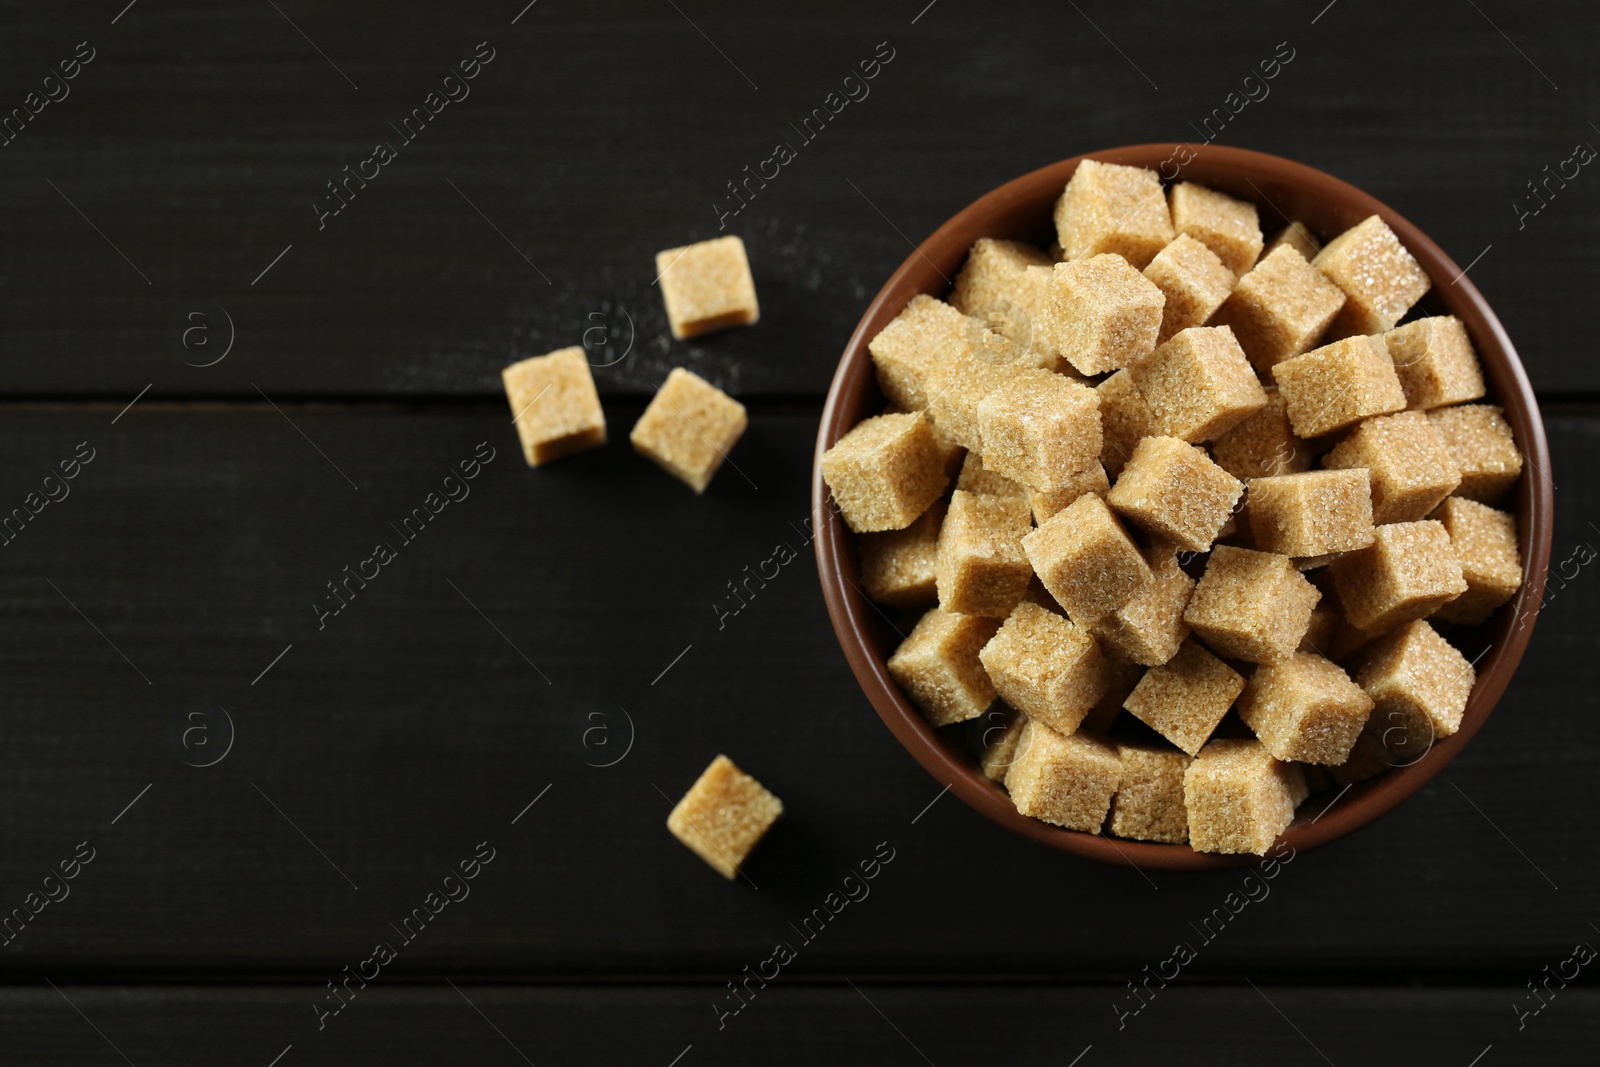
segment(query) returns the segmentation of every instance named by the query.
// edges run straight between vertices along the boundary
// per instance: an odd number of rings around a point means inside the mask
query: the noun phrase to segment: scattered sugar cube
[[[742,771],[728,757],[719,754],[673,809],[667,820],[668,829],[676,838],[726,878],[733,880],[751,852],[783,812],[783,803],[755,779]]]
[[[629,434],[634,449],[692,488],[697,493],[703,493],[746,427],[748,420],[744,406],[695,374],[682,368],[674,368]]]
[[[1263,238],[1256,205],[1190,182],[1179,182],[1169,189],[1169,200],[1172,223],[1179,234],[1190,236],[1205,244],[1234,276],[1243,275],[1254,265],[1263,248]]]
[[[1022,538],[1031,528],[1031,509],[1024,498],[974,494],[959,490],[953,493],[939,537],[936,564],[936,583],[940,605],[945,611],[1000,618],[1008,616],[1021,599],[1033,574],[1022,547]]]
[[[849,527],[857,533],[905,529],[942,494],[949,481],[927,419],[918,414],[872,416],[857,425],[825,452],[820,462],[822,475]]]
[[[1372,546],[1338,557],[1329,566],[1348,624],[1374,635],[1428,615],[1468,590],[1446,528],[1438,521],[1426,520],[1377,526]]]
[[[1188,825],[1183,786],[1184,775],[1191,761],[1189,755],[1156,745],[1118,741],[1114,744],[1123,769],[1119,786],[1113,798],[1108,829],[1116,836],[1136,840],[1182,844],[1188,841]]]
[[[1085,160],[1080,162],[1055,207],[1054,219],[1064,259],[1071,260],[1107,253],[1116,253],[1141,270],[1175,235],[1166,199],[1156,173],[1147,169]]]
[[[1464,324],[1455,316],[1433,316],[1415,321],[1391,330],[1382,336],[1406,397],[1408,409],[1429,409],[1479,399],[1486,394],[1480,365]]]
[[[931,383],[942,366],[972,352],[974,341],[985,331],[965,315],[950,305],[923,293],[912,298],[903,310],[870,341],[868,346],[881,390],[889,401],[908,412],[925,409],[932,393]]]
[[[1247,684],[1237,706],[1241,717],[1275,759],[1334,766],[1344,764],[1372,709],[1374,701],[1337,665],[1315,653],[1297,652],[1287,659],[1258,667]]]
[[[1303,438],[1316,437],[1353,424],[1368,417],[1404,410],[1406,398],[1380,339],[1358,336],[1340,340],[1276,364],[1272,369],[1294,433]]]
[[[1425,517],[1460,484],[1461,473],[1438,430],[1422,411],[1408,411],[1364,420],[1322,460],[1326,468],[1366,468],[1370,471],[1373,520],[1380,524],[1415,521]]]
[[[1093,389],[1046,370],[1020,370],[978,404],[978,417],[984,467],[1034,490],[1047,491],[1069,483],[1097,461],[1103,447],[1097,395]]]
[[[1405,760],[1426,752],[1435,741],[1457,733],[1476,677],[1473,665],[1425,621],[1415,619],[1375,643],[1364,657],[1355,679],[1375,704],[1365,732],[1388,752]]]
[[[1120,784],[1121,766],[1114,747],[1102,739],[1079,733],[1064,737],[1044,724],[1030,720],[1019,739],[1017,750],[1004,781],[1019,813],[1062,827],[1092,833],[1098,832],[1105,820],[1113,795]]]
[[[1045,310],[1048,306],[1052,260],[1038,249],[1021,242],[983,238],[976,241],[955,281],[949,303],[964,314],[974,318],[1010,342],[1011,352],[1004,361],[1024,360],[1043,369],[1059,371],[1063,365],[1044,328]]]
[[[1206,569],[1185,610],[1185,620],[1197,635],[1220,654],[1257,663],[1279,661],[1292,655],[1309,627],[1311,614],[1321,594],[1284,555],[1219,545],[1208,558]]]
[[[1217,310],[1232,291],[1236,278],[1211,249],[1186,233],[1181,234],[1153,258],[1143,273],[1163,294],[1165,300],[1157,344],[1163,343],[1179,331],[1204,324]]]
[[[1397,765],[1388,751],[1367,732],[1363,732],[1357,739],[1345,763],[1331,769],[1331,776],[1339,786],[1353,785],[1371,778]],[[1376,713],[1369,717],[1369,727],[1375,721]]]
[[[947,507],[942,501],[935,501],[920,517],[903,530],[858,534],[862,584],[868,596],[874,601],[903,610],[923,610],[937,603],[935,576],[938,538]]]
[[[980,455],[974,452],[969,452],[965,455],[956,484],[956,489],[976,494],[1022,498],[1028,497],[1028,489],[1012,480],[985,468]]]
[[[1280,362],[1308,351],[1324,333],[1346,300],[1342,291],[1307,262],[1294,248],[1284,244],[1271,252],[1240,278],[1232,293],[1213,317],[1213,325],[1230,325],[1245,353],[1258,370],[1267,371]]]
[[[1021,539],[1023,548],[1036,573],[1052,596],[1080,626],[1088,626],[1125,605],[1152,577],[1143,557],[1104,500],[1097,495],[1086,494]]]
[[[1391,329],[1428,290],[1432,282],[1382,218],[1374,214],[1330,241],[1313,260],[1313,265],[1342,290],[1348,299],[1330,327],[1335,337],[1376,334]]]
[[[1265,249],[1265,254],[1269,254],[1283,244],[1295,249],[1308,263],[1322,250],[1320,241],[1303,222],[1297,220],[1291,222],[1268,243]]]
[[[1515,517],[1466,498],[1452,497],[1445,500],[1432,516],[1445,527],[1468,589],[1457,598],[1441,607],[1435,613],[1439,619],[1464,625],[1475,625],[1484,621],[1515,594],[1522,584],[1522,570]]]
[[[1063,735],[1072,734],[1103,693],[1108,681],[1101,653],[1093,637],[1065,618],[1033,603],[1020,602],[978,655],[1002,700]]]
[[[1274,759],[1258,741],[1250,739],[1217,739],[1206,746],[1185,773],[1184,788],[1191,847],[1200,852],[1264,855],[1293,819],[1295,807],[1308,794],[1301,769]]]
[[[1208,551],[1244,491],[1244,485],[1213,462],[1203,450],[1174,437],[1159,436],[1143,439],[1107,496],[1106,502],[1138,525],[1176,544],[1179,549],[1194,552]]]
[[[1474,404],[1428,411],[1429,420],[1440,433],[1462,475],[1456,494],[1488,504],[1498,503],[1515,483],[1522,470],[1523,459],[1516,447],[1512,431],[1504,419],[1500,408],[1492,405]]]
[[[1265,406],[1267,395],[1229,327],[1217,327],[1194,327],[1184,330],[1157,348],[1150,356],[1127,368],[1162,433],[1193,443],[1214,440]]]
[[[1250,480],[1248,484],[1247,514],[1254,545],[1259,550],[1294,557],[1317,557],[1364,548],[1374,540],[1372,492],[1367,471],[1359,468],[1298,473]]]
[[[1157,542],[1144,553],[1153,578],[1127,604],[1099,620],[1092,626],[1092,632],[1105,648],[1135,664],[1154,666],[1169,662],[1191,630],[1182,616],[1196,583],[1179,566],[1176,547],[1166,542]]]
[[[978,406],[984,398],[1008,382],[1022,368],[991,363],[969,352],[938,366],[929,379],[930,396],[927,409],[934,422],[946,436],[971,452],[982,452],[982,444],[978,414]]]
[[[1111,476],[1119,474],[1141,439],[1155,432],[1155,419],[1128,370],[1118,370],[1096,386],[1100,407],[1103,442],[1101,457],[1102,464]]]
[[[1087,469],[1076,473],[1056,488],[1048,491],[1029,490],[1028,494],[1036,526],[1041,524],[1074,502],[1085,493],[1093,493],[1103,497],[1109,492],[1110,483],[1103,463],[1097,460]]]
[[[573,346],[512,364],[501,373],[527,465],[536,467],[573,453],[606,443],[605,419],[583,347]]]
[[[1113,371],[1144,358],[1154,350],[1161,325],[1165,300],[1162,291],[1119,255],[1100,254],[1055,265],[1052,281],[1052,301],[1047,314],[1057,345],[1067,361],[1081,374],[1092,375]]]
[[[1211,452],[1214,462],[1242,481],[1302,472],[1309,467],[1312,456],[1312,446],[1294,435],[1288,420],[1286,406],[1280,393],[1274,386],[1264,389],[1267,399],[1266,404],[1212,443]]]
[[[1245,681],[1238,673],[1191,638],[1183,642],[1177,652],[1167,662],[1146,671],[1122,705],[1126,710],[1191,756],[1198,755],[1215,729],[1244,688]]]
[[[994,782],[1002,783],[1016,755],[1023,730],[1029,721],[1027,716],[1020,713],[1014,713],[1000,726],[986,729],[984,738],[987,743],[980,761],[980,768],[985,777]],[[1000,713],[992,709],[988,714],[992,717]]]
[[[752,324],[759,320],[759,310],[753,281],[743,242],[739,237],[731,235],[657,253],[656,260],[659,282],[673,337],[682,340],[737,325]]]
[[[999,619],[951,613],[935,608],[925,613],[887,661],[888,672],[935,727],[976,719],[988,709],[997,692],[979,660],[979,652],[999,627]]]

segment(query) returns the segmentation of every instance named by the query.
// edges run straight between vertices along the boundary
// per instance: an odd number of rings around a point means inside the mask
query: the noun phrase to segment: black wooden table
[[[1594,63],[1600,20],[1582,0],[1236,3],[1214,18],[1188,4],[732,3],[697,0],[311,4],[299,0],[5,4],[0,101],[0,515],[0,897],[0,1062],[97,1064],[1006,1063],[1593,1063],[1600,995],[1573,952],[1600,941],[1597,672],[1600,575],[1575,563],[1600,539],[1600,369],[1593,350],[1600,172],[1545,183],[1580,143],[1600,144]],[[919,238],[984,191],[1035,166],[1097,147],[1180,138],[1253,147],[1309,162],[1371,191],[1426,229],[1496,305],[1543,400],[1559,494],[1551,593],[1523,668],[1488,726],[1443,776],[1369,830],[1294,860],[1212,938],[1196,933],[1246,873],[1146,875],[1058,856],[1001,831],[941,792],[872,714],[836,647],[807,551],[733,618],[717,619],[725,584],[802,534],[814,427],[841,346],[869,297]],[[497,374],[509,361],[586,342],[612,425],[611,445],[535,472],[522,465]],[[703,499],[630,453],[624,431],[673,365],[694,368],[747,403],[752,426]],[[664,832],[670,803],[723,750],[780,794],[790,812],[736,883],[725,883]],[[745,238],[763,305],[760,325],[687,344],[670,340],[653,278],[654,252],[720,232]],[[480,474],[337,613],[328,588],[474,455]],[[869,890],[807,941],[794,926],[874,852],[893,854]],[[776,179],[730,194],[782,141],[795,151]],[[743,982],[781,940],[798,956],[767,986]],[[1150,980],[1182,940],[1200,951],[1176,981]],[[436,914],[424,907],[463,860],[478,864]]]

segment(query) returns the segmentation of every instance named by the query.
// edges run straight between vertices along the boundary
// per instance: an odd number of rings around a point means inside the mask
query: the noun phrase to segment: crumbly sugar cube
[[[1280,662],[1261,665],[1253,672],[1237,704],[1240,716],[1272,755],[1280,760],[1335,766],[1344,764],[1372,709],[1373,701],[1338,665],[1315,653],[1298,652]]]
[[[1366,734],[1394,756],[1405,760],[1426,752],[1436,740],[1450,736],[1458,730],[1477,675],[1471,663],[1424,620],[1414,620],[1374,643],[1364,656],[1355,678],[1375,705],[1366,727]]]
[[[1296,766],[1276,760],[1258,740],[1229,738],[1211,741],[1185,772],[1184,788],[1191,847],[1200,852],[1264,855],[1293,819],[1295,807],[1307,794],[1302,770]]]
[[[1266,393],[1229,327],[1193,327],[1182,331],[1128,369],[1153,415],[1160,433],[1194,443],[1209,441],[1221,436],[1266,405]]]
[[[875,416],[862,421],[826,451],[820,462],[821,473],[850,529],[858,533],[905,529],[944,492],[949,480],[927,419],[919,414]]]
[[[1523,580],[1516,517],[1461,496],[1445,499],[1432,517],[1441,522],[1450,538],[1452,549],[1460,565],[1467,588],[1458,598],[1440,607],[1435,614],[1438,619],[1463,625],[1475,625],[1483,622],[1518,591]]]
[[[1353,785],[1376,776],[1398,765],[1392,755],[1379,742],[1375,741],[1369,731],[1364,731],[1357,739],[1348,758],[1344,763],[1329,770],[1330,775],[1336,784],[1343,786]],[[1369,715],[1369,727],[1373,720]]]
[[[583,347],[574,346],[512,364],[502,371],[503,382],[527,465],[535,467],[579,451],[606,443],[605,419]]]
[[[1468,590],[1446,528],[1440,522],[1428,520],[1376,526],[1373,545],[1337,558],[1329,566],[1348,624],[1371,635],[1380,634],[1407,622],[1426,617]]]
[[[1108,829],[1115,836],[1136,840],[1181,844],[1188,841],[1188,825],[1183,786],[1184,775],[1192,759],[1187,754],[1156,745],[1116,741],[1115,746],[1122,768],[1120,784],[1113,798]]]
[[[1080,733],[1064,736],[1041,723],[1030,720],[1018,742],[1017,750],[1004,781],[1019,813],[1059,826],[1089,833],[1099,832],[1121,778],[1121,765],[1114,747],[1105,740]]]
[[[1094,387],[1099,399],[1103,441],[1101,462],[1112,478],[1119,474],[1142,438],[1155,433],[1154,417],[1128,370],[1119,370]]]
[[[986,468],[979,453],[969,452],[965,455],[956,484],[955,489],[975,494],[1022,498],[1028,497],[1028,490],[1011,479]]]
[[[1307,262],[1292,246],[1284,245],[1273,250],[1241,277],[1230,295],[1212,319],[1213,325],[1229,325],[1251,362],[1262,372],[1311,348],[1324,333],[1346,301],[1342,291]]]
[[[1293,557],[1319,557],[1366,547],[1374,541],[1372,494],[1367,470],[1357,468],[1308,472],[1249,480],[1246,511],[1256,549]]]
[[[1173,226],[1178,233],[1197,239],[1210,249],[1234,276],[1242,275],[1254,265],[1263,248],[1263,238],[1256,205],[1190,182],[1181,182],[1169,187],[1169,203]]]
[[[1370,417],[1403,411],[1406,398],[1380,339],[1355,335],[1276,364],[1271,371],[1283,398],[1292,429],[1301,438],[1312,438],[1338,430]]]
[[[1027,589],[1033,572],[1021,546],[1022,537],[1031,529],[1031,511],[1025,498],[973,494],[959,490],[953,492],[939,537],[936,562],[936,584],[940,605],[945,611],[1004,619],[1012,612]]]
[[[1236,281],[1235,275],[1211,249],[1188,234],[1181,234],[1153,258],[1142,273],[1162,292],[1165,299],[1162,321],[1156,343],[1163,343],[1179,331],[1205,323],[1229,296]]]
[[[1053,216],[1064,259],[1071,260],[1107,253],[1117,254],[1141,270],[1175,235],[1167,202],[1156,172],[1147,169],[1085,160],[1079,164],[1056,205]]]
[[[1323,458],[1323,465],[1330,469],[1366,468],[1370,473],[1373,521],[1379,524],[1415,521],[1425,517],[1460,485],[1461,473],[1441,434],[1422,411],[1409,411],[1364,420]]]
[[[727,879],[733,880],[751,852],[783,812],[783,803],[755,779],[742,771],[728,757],[719,754],[673,809],[667,820],[668,829],[677,839]]]
[[[1183,642],[1175,655],[1165,663],[1147,670],[1123,703],[1123,708],[1191,756],[1198,754],[1244,688],[1245,681],[1237,672],[1190,638]]]
[[[753,324],[759,320],[759,307],[744,244],[739,237],[730,235],[660,252],[655,256],[658,278],[673,338],[682,340],[738,325]]]
[[[990,727],[984,731],[985,748],[980,760],[980,769],[986,778],[997,783],[1002,783],[1017,753],[1022,733],[1029,720],[1025,714],[1014,713],[1002,723]],[[1000,714],[999,709],[992,709],[988,714],[992,717]]]
[[[1313,453],[1311,445],[1295,436],[1289,423],[1284,399],[1274,386],[1264,390],[1267,399],[1265,405],[1211,443],[1211,456],[1216,463],[1241,481],[1297,473],[1309,468]]]
[[[1144,554],[1153,578],[1127,604],[1096,622],[1091,630],[1104,647],[1126,660],[1143,666],[1158,666],[1169,661],[1176,653],[1191,630],[1182,615],[1196,583],[1179,565],[1175,546],[1167,542],[1156,542]]]
[[[1087,732],[1105,734],[1122,711],[1124,701],[1133,690],[1144,673],[1144,667],[1124,660],[1106,645],[1102,649],[1107,685],[1104,693],[1083,719],[1079,729]]]
[[[1086,494],[1021,539],[1023,549],[1042,583],[1074,621],[1085,628],[1124,605],[1152,579],[1147,562],[1104,500],[1097,495]]]
[[[1391,329],[1432,285],[1426,273],[1380,216],[1374,215],[1332,239],[1313,260],[1313,265],[1342,290],[1348,299],[1329,328],[1335,337],[1378,334]]]
[[[949,299],[952,307],[985,325],[1010,343],[1011,352],[1006,361],[1025,359],[1045,369],[1060,370],[1061,363],[1040,326],[1047,303],[1052,260],[1038,249],[1021,242],[982,238],[974,244],[956,280]]]
[[[1009,381],[1022,368],[991,363],[969,352],[940,365],[929,378],[928,413],[946,436],[971,452],[982,452],[978,407],[983,399]]]
[[[905,530],[859,534],[856,541],[860,555],[860,571],[863,588],[873,601],[903,610],[923,610],[937,603],[935,575],[938,539],[947,507],[942,501],[937,501]]]
[[[1304,223],[1297,220],[1291,222],[1282,230],[1278,232],[1265,248],[1265,254],[1269,254],[1281,246],[1286,245],[1294,249],[1309,263],[1321,251],[1321,244],[1318,239]]]
[[[1076,371],[1089,376],[1116,370],[1148,356],[1154,350],[1161,325],[1165,300],[1161,290],[1118,254],[1100,254],[1055,265],[1052,280],[1052,299],[1047,318],[1057,348]]]
[[[1074,502],[1085,493],[1093,493],[1103,497],[1109,492],[1110,484],[1104,464],[1097,459],[1088,469],[1078,472],[1056,488],[1048,491],[1029,490],[1028,494],[1036,526],[1040,525]]]
[[[998,619],[951,613],[935,608],[925,613],[887,661],[888,671],[933,726],[943,726],[980,717],[995,699],[996,690],[979,660],[979,652],[1001,624]]]
[[[748,425],[745,407],[705,380],[681,367],[673,369],[629,434],[632,447],[697,492],[702,494]]]
[[[992,680],[1000,697],[1013,707],[1064,735],[1072,734],[1103,693],[1108,682],[1100,649],[1094,638],[1067,619],[1040,606],[1024,601],[1018,605],[980,652],[980,661]]]
[[[1487,504],[1497,504],[1515,483],[1522,470],[1523,458],[1517,449],[1512,431],[1504,419],[1501,407],[1484,404],[1471,404],[1428,411],[1429,420],[1440,433],[1461,473],[1461,481],[1455,494]]]
[[[1406,397],[1408,409],[1428,409],[1480,399],[1486,392],[1482,371],[1464,324],[1454,316],[1431,316],[1392,329],[1382,336]]]
[[[1208,552],[1244,490],[1243,484],[1214,463],[1203,450],[1174,437],[1162,436],[1143,439],[1105,499],[1120,514],[1188,552]]]
[[[1219,545],[1208,558],[1206,569],[1186,608],[1185,619],[1196,635],[1220,654],[1256,663],[1271,662],[1291,657],[1309,627],[1311,614],[1322,594],[1299,572],[1285,555]]]
[[[972,352],[975,337],[981,336],[981,329],[975,330],[973,321],[949,304],[922,293],[912,298],[901,312],[870,341],[868,346],[881,390],[889,401],[908,412],[925,409],[932,392],[930,385],[943,365]]]
[[[1046,370],[1022,369],[978,404],[978,417],[984,467],[1032,489],[1046,491],[1060,487],[1097,462],[1103,446],[1097,394],[1091,388]]]

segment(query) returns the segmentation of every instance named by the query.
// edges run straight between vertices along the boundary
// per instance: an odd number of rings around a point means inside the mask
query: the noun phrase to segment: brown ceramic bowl
[[[1489,388],[1488,400],[1501,405],[1527,463],[1508,503],[1518,517],[1525,582],[1516,598],[1480,627],[1450,635],[1467,657],[1477,659],[1478,677],[1458,733],[1435,743],[1423,757],[1339,793],[1331,789],[1306,801],[1279,842],[1303,851],[1343,837],[1388,812],[1444,768],[1481,727],[1505,689],[1523,656],[1542,597],[1553,526],[1548,450],[1540,413],[1520,360],[1498,319],[1473,284],[1435,243],[1390,207],[1328,174],[1276,156],[1228,147],[1145,144],[1089,153],[1095,160],[1152,168],[1170,180],[1181,165],[1181,177],[1257,203],[1265,231],[1299,218],[1324,241],[1374,213],[1381,215],[1434,281],[1420,308],[1427,314],[1454,314],[1464,322],[1478,350]],[[815,546],[827,608],[849,663],[876,710],[897,738],[930,773],[963,801],[1003,826],[1051,847],[1110,863],[1169,869],[1212,869],[1256,862],[1254,857],[1201,854],[1184,845],[1142,843],[1063,829],[1019,814],[1004,791],[981,774],[963,728],[932,729],[888,674],[885,664],[900,636],[860,590],[854,535],[830,514],[832,504],[818,466],[813,471],[813,505],[817,520]],[[1037,170],[996,189],[957,213],[905,260],[871,302],[844,350],[821,418],[816,458],[856,424],[884,407],[866,344],[919,292],[944,297],[972,242],[982,237],[1028,240],[1042,247],[1053,239],[1052,208],[1082,155]]]

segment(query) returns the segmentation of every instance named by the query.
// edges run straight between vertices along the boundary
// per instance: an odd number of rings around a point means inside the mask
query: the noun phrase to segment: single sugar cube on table
[[[1264,855],[1293,819],[1295,809],[1308,793],[1301,768],[1275,759],[1258,741],[1251,739],[1218,739],[1209,743],[1185,772],[1184,787],[1191,847],[1200,852]]]
[[[698,376],[680,367],[673,369],[629,435],[633,448],[699,493],[703,492],[749,423],[744,406]]]
[[[1121,765],[1114,747],[1105,740],[1081,733],[1064,736],[1041,723],[1029,720],[1018,742],[1017,748],[1004,782],[1020,814],[1073,830],[1096,834],[1104,823],[1113,796],[1120,783]]]
[[[924,615],[887,661],[888,672],[936,728],[981,717],[996,697],[995,687],[979,661],[979,653],[1001,624],[999,619],[949,613],[935,607]]]
[[[998,722],[984,731],[985,748],[980,759],[980,769],[986,778],[997,783],[1002,783],[1016,755],[1023,730],[1029,721],[1027,715],[1015,713],[1002,722]],[[1001,715],[1000,708],[988,712],[991,718]]]
[[[1429,420],[1439,432],[1461,473],[1461,482],[1456,491],[1458,495],[1491,505],[1499,502],[1515,483],[1522,471],[1523,458],[1516,448],[1513,434],[1499,407],[1482,403],[1436,409],[1428,412]]]
[[[1122,767],[1120,783],[1112,801],[1108,830],[1115,836],[1136,840],[1180,844],[1188,841],[1188,825],[1183,786],[1184,775],[1192,759],[1188,755],[1159,745],[1118,741],[1114,744]]]
[[[535,467],[579,451],[605,444],[606,438],[605,419],[583,347],[574,346],[512,364],[502,370],[502,378],[527,465]]]
[[[1266,393],[1229,327],[1187,328],[1157,348],[1151,355],[1127,368],[1162,433],[1195,444],[1220,437],[1266,405]]]
[[[878,415],[858,424],[825,452],[820,462],[821,473],[850,529],[856,533],[904,529],[928,508],[950,482],[927,419],[920,414]]]
[[[1358,336],[1340,340],[1276,364],[1271,371],[1284,401],[1293,432],[1301,438],[1312,438],[1338,430],[1372,416],[1403,411],[1406,398],[1380,339]]]
[[[1140,526],[1190,552],[1208,552],[1244,490],[1243,484],[1216,465],[1200,448],[1173,437],[1160,436],[1143,439],[1105,499],[1108,504]]]
[[[1212,318],[1213,325],[1229,325],[1246,354],[1257,369],[1266,372],[1280,362],[1306,352],[1321,338],[1346,300],[1341,290],[1313,267],[1292,247],[1282,246],[1272,251],[1240,278],[1232,293]]]
[[[1078,625],[1087,627],[1126,604],[1152,578],[1145,559],[1103,499],[1093,494],[1086,494],[1021,539],[1025,555],[1047,590]]]
[[[1434,742],[1457,733],[1476,678],[1474,666],[1424,620],[1413,620],[1373,644],[1366,653],[1354,678],[1375,704],[1366,728],[1366,735],[1399,759],[1410,759],[1428,751]]]
[[[1330,571],[1349,625],[1375,636],[1412,620],[1426,617],[1468,590],[1446,528],[1438,521],[1426,520],[1376,526],[1373,545],[1344,555],[1330,563]]]
[[[1059,512],[1069,506],[1085,493],[1092,493],[1103,497],[1109,492],[1110,483],[1103,463],[1097,459],[1090,467],[1073,475],[1056,488],[1048,491],[1029,490],[1028,494],[1036,526],[1040,525]]]
[[[946,611],[1005,619],[1021,600],[1034,573],[1022,548],[1022,537],[1032,529],[1030,504],[1023,498],[982,495],[956,490],[952,495],[938,541],[935,576],[940,606]]]
[[[1374,215],[1332,239],[1317,255],[1312,264],[1345,293],[1347,300],[1329,327],[1334,337],[1377,334],[1392,328],[1432,285],[1426,273],[1380,216]]]
[[[1468,588],[1458,598],[1440,607],[1435,614],[1438,619],[1463,625],[1475,625],[1483,622],[1514,595],[1523,583],[1516,519],[1511,515],[1466,498],[1450,496],[1432,515],[1445,527]]]
[[[935,578],[938,538],[947,508],[942,501],[937,501],[905,530],[861,534],[857,536],[862,584],[868,596],[876,602],[904,610],[923,610],[938,602]]]
[[[1282,230],[1277,233],[1271,241],[1267,243],[1264,253],[1270,254],[1281,246],[1287,245],[1299,253],[1308,263],[1313,260],[1322,247],[1320,241],[1304,223],[1297,220],[1291,222]]]
[[[658,278],[673,337],[682,340],[734,326],[755,323],[759,318],[759,310],[753,281],[744,245],[739,237],[731,235],[659,252],[656,258]]]
[[[1029,488],[1042,491],[1059,488],[1096,463],[1103,447],[1098,398],[1093,389],[1046,370],[1021,370],[980,402],[977,409],[984,467]]]
[[[1102,254],[1055,265],[1052,280],[1052,300],[1046,320],[1054,334],[1054,343],[1075,370],[1088,376],[1116,370],[1148,356],[1155,348],[1160,329],[1165,299],[1160,289],[1119,255]]]
[[[1409,411],[1364,420],[1323,459],[1323,465],[1330,469],[1366,468],[1370,472],[1373,521],[1382,524],[1421,520],[1458,487],[1461,473],[1441,434],[1423,411]]]
[[[1311,614],[1321,595],[1317,588],[1298,571],[1290,558],[1282,555],[1229,546],[1216,547],[1185,611],[1185,620],[1197,636],[1220,654],[1260,664],[1285,659],[1292,655],[1309,628]]]
[[[1363,548],[1374,541],[1372,491],[1367,470],[1361,468],[1307,472],[1252,479],[1248,482],[1247,512],[1253,543],[1258,550],[1299,558],[1321,556]]]
[[[1169,204],[1173,226],[1178,233],[1197,239],[1210,249],[1234,276],[1243,275],[1255,264],[1263,248],[1263,238],[1256,205],[1194,183],[1180,181],[1169,189]]]
[[[681,842],[726,878],[732,880],[755,847],[783,812],[782,802],[755,779],[742,771],[726,755],[718,755],[670,813],[667,822],[668,830]]]
[[[940,368],[972,350],[974,342],[982,339],[983,329],[951,305],[925,294],[917,294],[868,344],[880,389],[888,400],[906,411],[925,409],[932,394],[930,384]]]
[[[1193,640],[1185,640],[1176,654],[1165,663],[1147,670],[1122,704],[1125,709],[1191,757],[1198,754],[1244,688],[1245,681],[1237,672]]]
[[[1481,399],[1486,391],[1481,369],[1464,324],[1454,316],[1433,316],[1415,321],[1388,331],[1382,337],[1403,389],[1409,409],[1429,409]]]
[[[1297,473],[1308,469],[1312,458],[1312,447],[1293,433],[1282,396],[1275,387],[1265,388],[1266,404],[1211,443],[1211,456],[1216,463],[1241,481]]]
[[[975,494],[1024,498],[1028,496],[1028,489],[1013,480],[986,468],[979,453],[969,451],[965,456],[955,485],[955,489]]]
[[[1143,273],[1164,295],[1163,317],[1156,341],[1162,343],[1183,329],[1204,324],[1217,310],[1232,291],[1236,278],[1211,249],[1193,237],[1181,233],[1144,268]]]
[[[1182,615],[1196,583],[1179,565],[1176,547],[1168,542],[1156,542],[1144,554],[1153,577],[1127,604],[1094,623],[1091,630],[1104,648],[1137,665],[1158,666],[1173,658],[1190,630]]]
[[[1373,701],[1338,665],[1315,653],[1297,652],[1283,661],[1260,665],[1251,676],[1237,705],[1241,717],[1275,759],[1333,766],[1344,764],[1373,707]]]
[[[1071,260],[1108,253],[1119,255],[1140,270],[1175,237],[1167,200],[1156,172],[1147,169],[1085,160],[1079,163],[1055,207],[1053,215],[1063,259]]]
[[[1102,655],[1094,638],[1067,619],[1033,603],[1023,601],[1014,610],[980,652],[980,661],[992,680],[1000,697],[1013,707],[1064,735],[1074,732],[1109,684]]]
[[[1109,376],[1095,387],[1100,407],[1103,442],[1101,462],[1112,478],[1120,473],[1141,439],[1155,433],[1155,418],[1129,372],[1124,369]]]

